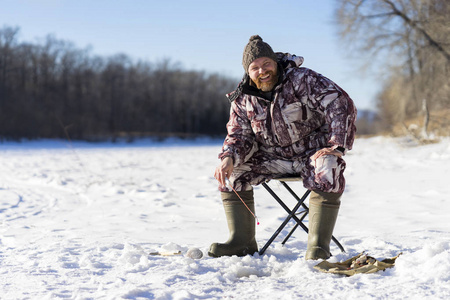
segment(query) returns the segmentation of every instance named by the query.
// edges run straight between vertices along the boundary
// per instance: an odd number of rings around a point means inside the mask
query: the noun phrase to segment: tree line
[[[338,6],[336,15],[339,27],[340,35],[349,47],[352,54],[358,53],[367,58],[366,66],[376,69],[383,83],[383,88],[377,99],[378,119],[377,125],[379,130],[388,132],[412,134],[420,139],[427,139],[430,133],[434,132],[441,135],[449,135],[450,129],[450,2],[446,0],[375,0],[371,1],[357,0],[340,0]]]
[[[237,81],[217,74],[185,70],[168,59],[155,63],[134,60],[124,54],[102,57],[92,55],[89,49],[78,49],[70,42],[58,40],[49,36],[41,43],[18,42],[19,28],[0,27],[0,139],[41,138],[67,138],[93,140],[108,138],[146,136],[169,136],[224,135],[229,113],[229,104],[224,95],[236,87]],[[342,0],[337,3],[336,17],[340,35],[352,56],[367,57],[367,65],[378,72],[384,86],[376,99],[377,113],[360,112],[358,116],[358,134],[385,132],[413,133],[420,138],[427,138],[430,132],[447,135],[450,131],[450,42],[450,2],[446,0]]]
[[[237,84],[237,80],[199,71],[187,71],[168,59],[155,63],[133,60],[125,54],[118,54],[108,58],[92,55],[89,49],[79,49],[69,42],[56,39],[48,35],[43,42],[38,43],[18,42],[19,28],[6,27],[0,28],[0,139],[68,138],[89,140],[114,139],[118,137],[155,136],[163,137],[172,135],[186,137],[201,135],[216,135],[226,133],[225,125],[228,119],[230,105],[224,94],[233,90]]]

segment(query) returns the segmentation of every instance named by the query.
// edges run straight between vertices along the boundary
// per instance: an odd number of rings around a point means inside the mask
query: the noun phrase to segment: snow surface
[[[352,151],[347,156],[347,188],[334,234],[348,251],[342,254],[333,243],[331,261],[342,261],[363,251],[379,259],[392,257],[403,251],[394,268],[374,274],[362,274],[349,277],[321,273],[312,268],[319,261],[304,261],[307,235],[299,229],[284,247],[276,240],[263,256],[234,257],[191,259],[184,255],[168,257],[148,256],[149,252],[179,250],[185,253],[189,248],[198,247],[205,253],[212,242],[224,242],[228,237],[226,222],[213,173],[221,141],[182,142],[174,140],[162,143],[142,142],[131,144],[92,144],[77,142],[49,141],[0,144],[0,299],[300,299],[450,299],[450,240],[449,211],[450,139],[444,138],[440,143],[418,146],[406,139],[374,138],[357,140]],[[285,217],[285,213],[262,187],[255,187],[257,215],[261,224],[256,229],[260,248]],[[278,193],[285,193],[279,184],[271,181],[271,185]],[[293,188],[301,193],[303,189],[300,183],[292,183]],[[293,226],[290,222],[283,235]]]

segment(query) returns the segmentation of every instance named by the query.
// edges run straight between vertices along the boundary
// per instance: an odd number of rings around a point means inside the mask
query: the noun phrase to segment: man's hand
[[[314,161],[322,156],[327,155],[334,155],[340,157],[344,156],[343,155],[343,153],[337,150],[334,150],[330,148],[325,148],[318,150],[312,157],[311,155],[311,160]]]
[[[229,178],[234,168],[233,163],[233,159],[230,157],[225,157],[221,162],[221,164],[216,168],[214,176],[222,186],[226,186],[226,178]]]

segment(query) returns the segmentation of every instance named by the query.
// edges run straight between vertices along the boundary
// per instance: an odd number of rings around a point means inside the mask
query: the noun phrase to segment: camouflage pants
[[[267,153],[261,152],[256,152],[248,161],[241,165],[234,168],[232,175],[230,177],[230,181],[236,191],[246,191],[251,190],[253,185],[257,185],[265,181],[275,178],[289,175],[302,177],[304,187],[310,190],[317,190],[325,192],[342,193],[345,187],[345,179],[343,175],[346,165],[343,159],[333,155],[322,156],[315,161],[311,161],[310,157],[298,158],[292,160],[276,158]],[[231,191],[231,188],[219,186],[220,191]]]

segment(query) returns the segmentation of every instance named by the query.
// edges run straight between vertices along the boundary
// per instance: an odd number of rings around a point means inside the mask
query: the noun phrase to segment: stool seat
[[[297,176],[294,176],[290,177],[282,177],[271,179],[274,180],[285,182],[298,181],[302,181],[302,178]]]

